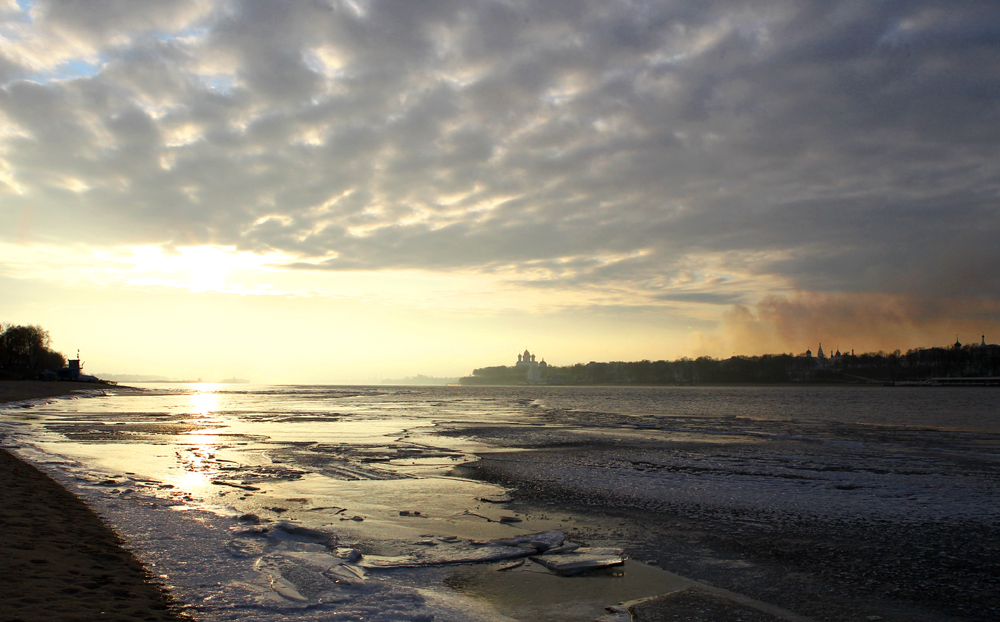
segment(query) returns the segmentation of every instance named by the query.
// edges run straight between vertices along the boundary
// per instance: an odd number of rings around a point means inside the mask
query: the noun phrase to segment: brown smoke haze
[[[826,352],[864,352],[952,345],[956,336],[964,343],[979,342],[984,333],[988,342],[996,342],[1000,329],[1000,305],[991,300],[944,300],[872,293],[860,294],[802,294],[792,297],[771,295],[752,306],[736,305],[724,314],[718,342],[705,341],[705,350],[722,348],[727,356],[731,353],[751,355],[787,352],[798,354],[822,344]]]

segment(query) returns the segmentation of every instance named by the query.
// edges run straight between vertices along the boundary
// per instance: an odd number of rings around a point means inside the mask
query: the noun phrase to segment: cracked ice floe
[[[550,553],[531,557],[533,561],[538,562],[557,574],[564,576],[579,574],[586,571],[624,564],[626,557],[621,549],[607,548],[595,548],[581,547],[571,551],[554,550]]]
[[[364,570],[342,559],[324,552],[312,551],[281,551],[263,555],[255,564],[254,568],[268,579],[273,590],[286,599],[302,602],[343,602],[360,594],[372,592],[373,587],[365,581],[366,577]]]
[[[275,546],[255,560],[254,567],[270,591],[259,596],[262,606],[285,610],[318,611],[335,604],[338,612],[364,609],[375,603],[408,605],[387,616],[385,610],[380,610],[378,620],[429,620],[442,613],[441,620],[449,620],[456,611],[462,612],[459,620],[496,619],[494,613],[484,612],[481,617],[469,615],[469,602],[452,602],[461,595],[446,594],[432,590],[408,590],[391,582],[388,575],[367,574],[365,570],[416,568],[454,564],[478,563],[530,557],[558,574],[569,575],[623,563],[625,559],[622,550],[582,548],[565,542],[565,534],[559,531],[542,532],[486,541],[468,541],[450,537],[438,538],[434,547],[398,557],[362,556],[354,549],[330,547],[330,541],[322,542],[324,534],[282,522],[266,532],[253,529],[239,533],[244,537],[259,537]],[[400,610],[413,617],[399,617]]]
[[[535,555],[563,545],[565,534],[560,531],[549,531],[487,541],[473,541],[446,539],[439,539],[438,546],[418,550],[405,555],[395,556],[365,556],[357,564],[369,569],[390,568],[413,568],[430,566],[492,562]]]
[[[256,560],[254,567],[268,590],[249,590],[257,594],[257,609],[245,607],[232,620],[269,622],[293,614],[296,620],[315,622],[329,620],[363,620],[370,622],[513,622],[484,604],[449,590],[406,587],[398,584],[398,576],[369,576],[364,569],[352,562],[358,558],[355,549],[337,549],[336,555],[326,545],[281,537],[275,541],[275,548]],[[261,581],[251,581],[258,586]]]
[[[238,558],[254,558],[263,555],[285,543],[290,544],[305,544],[316,545],[327,551],[335,542],[335,536],[324,532],[303,527],[295,524],[282,521],[269,526],[256,526],[233,532],[233,538],[227,542],[225,546],[229,553]]]
[[[308,528],[292,523],[284,521],[280,521],[272,525],[269,531],[267,532],[269,537],[278,539],[321,544],[328,544],[335,540],[335,535],[318,530]]]

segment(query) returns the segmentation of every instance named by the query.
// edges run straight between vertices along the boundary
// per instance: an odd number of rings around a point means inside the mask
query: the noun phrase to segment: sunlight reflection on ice
[[[206,416],[213,413],[218,407],[218,395],[216,392],[220,385],[215,383],[193,383],[191,386],[197,391],[191,395],[191,404],[192,412],[197,415]]]
[[[209,485],[211,481],[219,476],[219,464],[213,455],[219,444],[219,440],[217,436],[210,434],[193,434],[188,436],[191,438],[192,444],[183,455],[181,462],[182,474],[173,483],[177,486],[188,490],[193,487]]]
[[[220,444],[220,440],[213,430],[199,430],[186,435],[189,444],[184,454],[178,453],[183,471],[174,481],[169,482],[186,491],[191,491],[195,488],[209,485],[220,473],[219,464],[214,454]],[[209,423],[208,418],[218,409],[219,397],[216,392],[221,385],[215,383],[192,383],[195,392],[190,395],[192,413],[198,417],[200,423]]]

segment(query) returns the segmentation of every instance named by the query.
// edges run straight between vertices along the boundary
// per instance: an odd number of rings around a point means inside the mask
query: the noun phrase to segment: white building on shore
[[[540,362],[536,362],[536,355],[532,354],[526,348],[523,354],[518,354],[516,368],[526,368],[526,377],[529,382],[538,382],[541,380],[542,372],[547,366],[543,358]]]

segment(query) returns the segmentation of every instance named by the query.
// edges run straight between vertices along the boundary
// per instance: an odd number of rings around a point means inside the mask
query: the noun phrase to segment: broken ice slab
[[[524,565],[525,561],[523,558],[515,561],[506,563],[501,566],[496,568],[497,571],[507,571],[515,569],[520,567]]]
[[[546,551],[563,543],[565,536],[560,530],[522,535],[517,537],[486,541],[440,540],[438,546],[424,548],[402,556],[387,556],[367,555],[358,561],[358,565],[367,569],[406,568],[459,564],[492,562],[524,557]]]
[[[476,545],[466,542],[456,542],[423,549],[406,555],[390,556],[367,555],[357,562],[359,566],[369,569],[404,568],[490,562],[527,556],[537,551],[514,546]]]
[[[492,544],[508,546],[518,546],[524,544],[530,545],[540,552],[545,552],[549,550],[562,545],[565,539],[565,534],[557,530],[528,534],[518,536],[486,541],[485,544]]]
[[[293,523],[283,521],[274,524],[268,535],[272,538],[284,540],[289,540],[322,544],[330,544],[336,542],[336,536],[325,532],[304,527]]]
[[[336,556],[347,561],[347,562],[354,563],[363,557],[361,551],[355,548],[345,547],[338,547],[336,550]]]
[[[582,547],[570,552],[557,554],[533,556],[532,560],[539,563],[559,575],[566,576],[578,574],[586,571],[624,564],[627,557],[621,549],[607,548],[596,548]]]
[[[351,564],[346,563],[332,567],[329,571],[329,574],[333,574],[338,576],[342,579],[347,579],[349,580],[358,579],[362,580],[366,578],[365,572],[361,567]]]
[[[544,552],[547,555],[553,555],[567,553],[575,551],[580,548],[581,548],[581,544],[571,543],[566,543],[560,546],[552,548]]]
[[[223,486],[228,486],[245,490],[250,491],[259,491],[261,488],[239,482],[235,482],[224,480],[219,479],[215,480],[210,480],[212,484]]]
[[[485,495],[478,498],[483,502],[496,503],[505,503],[509,502],[513,500],[511,496],[507,493],[500,493],[496,494]]]
[[[367,582],[363,569],[347,563],[342,559],[320,552],[288,551],[276,551],[263,556],[255,562],[254,569],[266,578],[274,592],[287,600],[301,602],[313,601],[336,602],[346,600],[359,591],[366,589]]]

